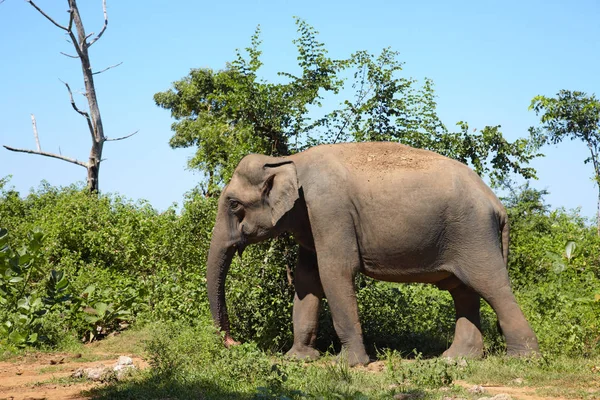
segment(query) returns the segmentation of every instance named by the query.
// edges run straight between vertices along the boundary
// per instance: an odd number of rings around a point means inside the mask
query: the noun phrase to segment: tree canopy
[[[519,139],[511,143],[504,138],[498,126],[487,126],[479,131],[470,129],[467,123],[459,121],[457,132],[450,131],[437,115],[433,80],[425,78],[422,83],[402,75],[403,63],[398,60],[399,53],[386,47],[379,55],[360,50],[343,59],[332,59],[314,28],[301,19],[296,19],[298,38],[294,40],[298,53],[299,75],[280,71],[278,84],[258,77],[261,66],[260,27],[256,30],[245,53],[238,50],[236,58],[221,70],[206,68],[192,69],[189,75],[173,83],[172,89],[154,94],[156,105],[170,110],[175,121],[172,126],[174,134],[170,141],[172,148],[197,146],[196,155],[189,160],[189,167],[200,170],[208,176],[207,193],[214,193],[229,178],[240,159],[248,153],[261,153],[276,156],[288,155],[318,144],[351,141],[395,141],[415,147],[429,149],[469,164],[481,175],[487,174],[495,185],[500,183],[512,172],[527,178],[535,177],[535,171],[525,165],[537,155],[527,139]],[[322,112],[325,98],[339,106]]]
[[[598,219],[597,223],[598,233],[600,237],[600,102],[593,94],[590,96],[583,92],[578,91],[560,90],[555,97],[537,96],[532,99],[530,109],[535,111],[536,115],[540,115],[541,127],[530,127],[531,140],[540,146],[547,144],[557,144],[566,139],[582,141],[587,146],[590,156],[584,159],[584,163],[592,163],[594,170],[593,178],[598,187]]]

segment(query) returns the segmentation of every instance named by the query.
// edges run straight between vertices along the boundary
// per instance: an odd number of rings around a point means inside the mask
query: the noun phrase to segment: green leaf
[[[9,335],[9,340],[13,343],[17,345],[21,345],[25,343],[27,337],[26,334],[24,334],[16,330],[13,330]]]
[[[571,259],[576,248],[576,243],[573,241],[569,241],[566,246],[565,249],[565,255],[568,260],[572,260]]]
[[[38,297],[32,302],[31,303],[31,307],[35,309],[36,308],[38,308],[42,303],[42,299]]]
[[[28,253],[26,248],[21,250],[23,253],[20,254],[19,259],[19,265],[25,265],[29,263],[32,259],[32,258],[31,254]]]
[[[55,287],[57,291],[59,291],[67,287],[69,283],[68,279],[65,278],[57,282]]]
[[[95,285],[90,285],[84,289],[83,294],[86,294],[91,295],[95,290]]]
[[[562,273],[566,268],[565,264],[561,262],[554,262],[552,265],[552,271],[558,274]]]
[[[23,309],[28,310],[30,309],[30,306],[27,298],[22,298],[17,301],[17,305],[18,307]]]
[[[57,271],[53,269],[51,272],[51,279],[56,282],[60,281],[63,278],[64,274],[62,271]]]
[[[28,340],[26,341],[31,344],[35,344],[37,342],[38,338],[38,333],[34,332],[35,333],[30,334]]]
[[[25,279],[21,276],[14,276],[16,277],[12,277],[9,281],[11,283],[17,283],[22,281]]]
[[[102,316],[105,314],[108,307],[108,304],[107,304],[103,302],[99,302],[95,304],[94,304],[93,308],[95,309],[98,314],[98,315]]]

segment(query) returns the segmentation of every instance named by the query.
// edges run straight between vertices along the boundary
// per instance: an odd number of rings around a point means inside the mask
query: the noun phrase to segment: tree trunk
[[[75,0],[69,0],[70,7],[77,32],[79,48],[79,53],[86,92],[85,93],[89,107],[89,117],[91,121],[92,135],[92,143],[87,170],[87,186],[90,192],[97,192],[99,188],[99,174],[103,145],[106,139],[104,135],[103,126],[100,113],[94,84],[93,73],[90,63],[88,51],[89,45],[79,11]]]

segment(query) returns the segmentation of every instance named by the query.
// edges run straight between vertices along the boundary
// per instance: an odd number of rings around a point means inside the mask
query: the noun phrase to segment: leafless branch
[[[95,32],[93,32],[89,33],[89,34],[85,36],[85,40],[87,41],[87,39],[88,39],[95,34],[93,33]]]
[[[74,100],[72,92],[69,85],[65,82],[61,80],[62,83],[64,83],[69,93],[71,105],[72,105],[73,109],[81,115],[85,117],[88,124],[88,127],[92,136],[93,139],[94,137],[94,131],[91,119],[88,113],[79,109],[76,104]]]
[[[122,137],[116,138],[105,138],[105,141],[114,141],[123,140],[133,136],[139,132],[139,130],[136,131],[128,135]]]
[[[40,8],[31,0],[24,0],[27,2],[31,5],[47,19],[56,26],[61,29],[66,31],[70,31],[69,30],[68,28],[63,26],[58,23]]]
[[[68,11],[70,16],[69,21],[68,28],[68,32],[71,32],[72,28],[72,26],[74,19],[74,13],[72,9],[69,9]]]
[[[32,125],[35,141],[36,141],[37,149],[38,152],[41,152],[41,147],[38,134],[36,121],[35,118],[34,114],[31,114]]]
[[[72,31],[68,31],[69,36],[71,40],[70,42],[72,43],[77,53],[79,58],[81,58],[82,54],[82,44],[80,44]]]
[[[11,151],[15,152],[19,152],[33,154],[59,159],[65,161],[87,168],[88,166],[87,164],[79,160],[64,156],[52,153],[40,151],[25,149],[14,148],[9,146],[4,145],[3,147]]]
[[[78,57],[80,56],[75,56],[62,52],[59,53],[61,54],[68,57],[76,59],[80,58]]]
[[[92,75],[94,75],[102,73],[110,69],[120,66],[124,62],[120,62],[116,64],[103,69],[104,70],[96,71],[98,72],[93,72]]]
[[[108,21],[106,5],[106,0],[103,0],[103,6],[104,20],[104,24],[101,30],[97,36],[89,43],[88,47],[89,47],[93,44],[102,36],[105,31],[107,27]]]
[[[89,114],[86,112],[79,109],[76,104],[74,100],[72,92],[69,85],[65,82],[61,80],[61,81],[66,87],[69,93],[70,99],[70,101],[74,110],[80,114],[88,119],[89,119]]]

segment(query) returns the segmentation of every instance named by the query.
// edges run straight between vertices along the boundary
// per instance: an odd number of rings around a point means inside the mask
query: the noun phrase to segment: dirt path
[[[20,357],[9,362],[0,362],[0,399],[21,400],[66,399],[88,399],[83,392],[103,383],[80,379],[75,379],[71,377],[74,371],[80,368],[94,368],[104,366],[108,367],[116,363],[118,355],[102,353],[90,347],[90,352],[85,355],[64,353],[42,354],[38,353]],[[148,367],[148,363],[140,357],[132,354],[121,354],[130,356],[133,360],[135,366],[142,369]]]
[[[570,400],[563,397],[556,397],[544,396],[536,393],[536,388],[524,386],[492,386],[482,385],[483,393],[478,394],[478,397],[491,397],[502,394],[508,395],[514,400],[542,400],[546,399],[559,400]],[[462,381],[455,381],[454,383],[463,387],[468,390],[474,386],[473,384]]]

